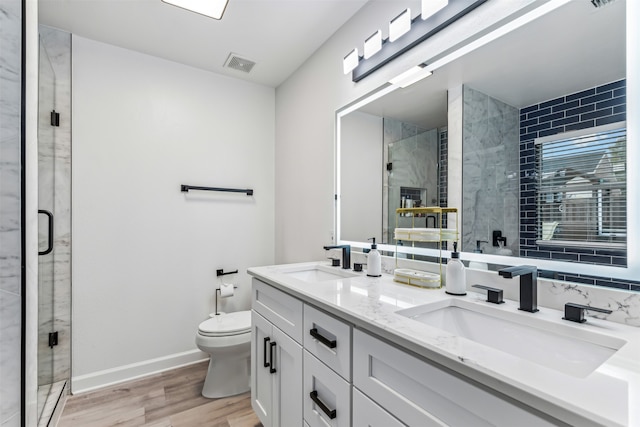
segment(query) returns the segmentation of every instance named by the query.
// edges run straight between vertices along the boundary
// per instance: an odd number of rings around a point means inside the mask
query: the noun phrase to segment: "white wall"
[[[73,388],[75,392],[202,358],[194,342],[198,324],[212,311],[217,269],[240,270],[241,275],[224,277],[240,286],[234,300],[225,300],[227,312],[250,307],[250,281],[245,271],[250,266],[274,264],[274,89],[252,84],[75,36],[73,40],[73,226],[72,233],[73,261]],[[242,194],[202,192],[180,193],[180,184],[255,189],[253,198]]]
[[[276,91],[276,263],[321,259],[325,255],[322,246],[331,242],[334,218],[334,127],[336,110],[362,97],[402,72],[422,62],[426,62],[459,43],[475,38],[481,30],[494,27],[507,16],[520,13],[524,7],[543,3],[547,0],[496,0],[485,3],[477,9],[358,83],[352,83],[351,76],[342,74],[342,58],[355,46],[361,51],[364,40],[381,27],[384,38],[388,31],[388,21],[410,6],[413,17],[419,14],[420,2],[412,0],[399,1],[371,0],[284,83]]]
[[[339,238],[350,241],[366,241],[371,237],[376,237],[376,242],[382,242],[382,205],[376,210],[370,210],[371,200],[381,200],[383,192],[383,121],[381,117],[355,111],[345,116],[341,122],[341,129],[342,141],[348,141],[339,148],[342,156],[341,171],[342,182],[340,194],[341,214],[341,228],[344,232]]]

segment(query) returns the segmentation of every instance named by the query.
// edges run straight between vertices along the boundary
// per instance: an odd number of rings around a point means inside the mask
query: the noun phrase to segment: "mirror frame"
[[[540,269],[576,274],[636,281],[640,278],[640,221],[627,221],[627,267],[618,267],[539,259],[464,252],[460,252],[461,259],[467,261],[478,261],[491,264],[506,265],[534,264]],[[638,140],[640,136],[640,77],[640,56],[638,52],[640,48],[640,32],[637,23],[640,18],[640,2],[633,0],[624,0],[626,7],[626,44],[627,140]],[[334,219],[336,243],[341,244],[348,244],[355,248],[368,248],[370,243],[342,240],[341,235],[341,165],[340,152],[342,144],[340,118],[400,88],[386,83],[365,96],[337,110],[335,117],[334,154],[335,174],[334,189],[336,194]],[[557,9],[571,0],[552,0],[459,48],[432,63],[430,68],[437,69],[532,21]],[[640,218],[640,190],[628,191],[627,210],[627,218]],[[437,249],[403,247],[398,249],[399,253],[422,255],[437,258],[440,253]],[[627,165],[640,165],[640,144],[630,143],[627,147]],[[627,167],[627,187],[640,181],[640,167]],[[396,253],[396,245],[378,244],[379,251]],[[450,257],[450,251],[442,251],[442,257]]]

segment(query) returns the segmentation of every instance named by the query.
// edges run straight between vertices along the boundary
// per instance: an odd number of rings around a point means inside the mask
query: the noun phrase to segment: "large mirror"
[[[599,140],[602,132],[626,128],[626,1],[620,0],[598,8],[587,0],[568,2],[552,11],[435,70],[431,76],[403,89],[386,85],[356,107],[347,107],[338,113],[338,240],[355,244],[374,237],[389,251],[395,250],[394,228],[419,223],[421,227],[432,227],[434,222],[427,214],[419,218],[396,215],[396,208],[418,206],[458,207],[459,246],[469,260],[505,261],[505,257],[536,258],[541,264],[560,271],[577,272],[576,263],[586,266],[578,270],[594,273],[598,264],[610,278],[627,265],[625,153],[626,132],[587,156],[576,142],[563,163],[557,159],[542,161],[551,145],[576,138]],[[426,243],[423,251],[399,247],[399,252],[433,255]],[[551,181],[557,186],[545,193],[537,190]],[[564,268],[559,262],[573,261]]]

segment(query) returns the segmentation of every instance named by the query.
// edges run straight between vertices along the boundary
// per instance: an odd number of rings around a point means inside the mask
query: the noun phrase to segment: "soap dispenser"
[[[454,248],[451,257],[446,267],[446,288],[445,293],[453,295],[466,295],[466,274],[464,265],[459,257],[461,255],[457,251],[457,242],[453,242]]]
[[[381,277],[381,255],[377,250],[377,246],[375,236],[367,240],[372,240],[371,250],[369,252],[367,256],[367,276],[374,277]]]

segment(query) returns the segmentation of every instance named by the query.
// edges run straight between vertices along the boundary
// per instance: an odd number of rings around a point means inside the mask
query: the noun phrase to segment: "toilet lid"
[[[251,331],[251,311],[240,311],[238,312],[220,314],[205,321],[199,325],[199,332],[204,335],[209,336],[222,336],[235,335]]]

